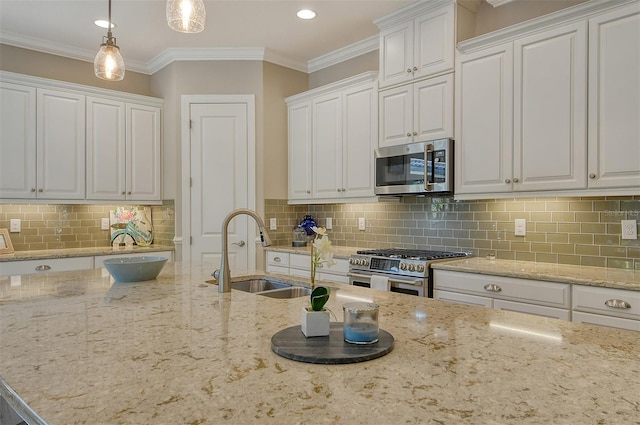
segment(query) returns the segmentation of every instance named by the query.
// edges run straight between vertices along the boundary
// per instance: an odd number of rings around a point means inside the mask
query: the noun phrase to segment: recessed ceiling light
[[[298,10],[297,15],[299,18],[307,20],[315,18],[316,14],[314,11],[307,9],[303,9],[299,11]]]
[[[108,20],[97,20],[93,23],[97,26],[101,28],[107,29],[109,25],[109,24]],[[111,28],[115,28],[116,26],[112,21],[111,26]]]

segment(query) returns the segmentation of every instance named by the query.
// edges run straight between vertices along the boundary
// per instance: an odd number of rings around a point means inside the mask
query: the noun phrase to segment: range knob
[[[400,269],[402,270],[406,270],[407,268],[407,264],[403,263],[400,264]]]
[[[367,259],[363,259],[365,260],[362,260],[362,265],[365,266],[369,266],[369,261]]]
[[[410,264],[409,267],[409,271],[413,272],[414,270],[415,272],[415,266],[414,264]]]
[[[420,272],[424,272],[425,269],[423,265],[418,265],[417,267],[417,271]]]
[[[349,264],[353,265],[354,263],[354,259],[352,258],[349,259]]]

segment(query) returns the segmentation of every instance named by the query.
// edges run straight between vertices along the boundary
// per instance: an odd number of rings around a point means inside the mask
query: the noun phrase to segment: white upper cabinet
[[[455,115],[456,137],[456,195],[462,198],[493,197],[497,194],[576,195],[606,195],[612,192],[593,190],[599,188],[615,188],[615,194],[631,194],[640,187],[640,127],[636,124],[640,111],[640,7],[637,1],[617,0],[613,2],[590,2],[460,43],[456,60],[456,98]]]
[[[0,198],[30,199],[36,197],[36,88],[4,82],[0,82]]]
[[[36,180],[37,198],[42,199],[64,200],[69,199],[84,199],[85,195],[85,95],[46,89],[37,89],[36,160],[37,165]]]
[[[636,3],[593,18],[589,21],[589,142],[588,184],[590,188],[640,187],[640,3]]]
[[[288,105],[288,192],[290,200],[306,200],[311,199],[312,177],[312,166],[311,101],[307,100],[290,104]]]
[[[375,22],[380,27],[380,57],[379,61],[380,79],[380,88],[388,87],[392,85],[399,84],[453,70],[454,62],[455,38],[455,4],[445,1],[429,2],[424,2],[411,5]]]
[[[287,98],[289,114],[289,199],[291,203],[311,201],[328,202],[345,202],[367,198],[374,200],[373,152],[377,143],[377,92],[376,73],[366,73]]]
[[[514,159],[512,180],[514,191],[533,191],[575,189],[582,189],[586,187],[586,37],[586,23],[580,22],[514,41]]]
[[[160,185],[161,178],[160,169],[160,108],[121,102],[113,100],[90,97],[87,102],[87,199],[107,200],[157,201],[161,200]]]

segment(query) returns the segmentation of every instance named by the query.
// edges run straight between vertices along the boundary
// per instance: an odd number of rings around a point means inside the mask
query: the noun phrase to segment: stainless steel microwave
[[[396,196],[409,195],[446,194],[453,192],[453,139],[442,139],[430,141],[375,149],[375,194]]]

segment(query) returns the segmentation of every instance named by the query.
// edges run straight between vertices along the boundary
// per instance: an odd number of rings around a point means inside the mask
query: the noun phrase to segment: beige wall
[[[316,88],[334,82],[368,71],[377,71],[379,68],[378,50],[373,51],[340,63],[317,71],[309,74],[309,89]]]
[[[0,70],[62,81],[137,94],[158,97],[156,93],[151,92],[151,76],[127,70],[126,69],[125,80],[117,82],[111,82],[100,79],[94,75],[93,62],[87,62],[2,44],[0,44]]]

